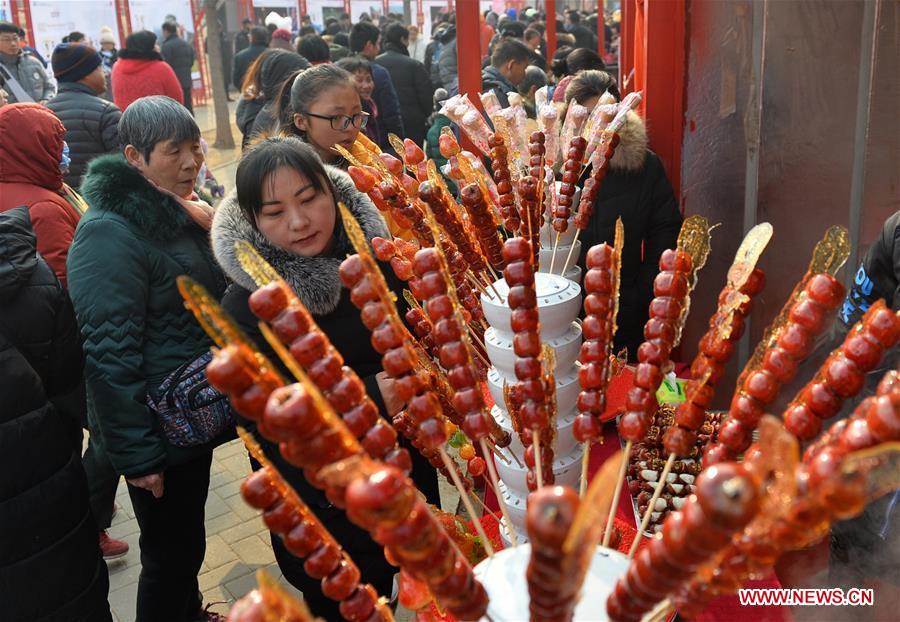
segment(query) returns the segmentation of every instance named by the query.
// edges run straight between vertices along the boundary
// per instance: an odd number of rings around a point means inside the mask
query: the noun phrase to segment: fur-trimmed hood
[[[645,122],[639,115],[632,111],[627,114],[626,122],[619,132],[620,141],[610,162],[610,168],[631,172],[639,170],[643,167],[647,152],[648,144],[648,137]]]
[[[237,201],[236,192],[232,192],[220,204],[214,217],[211,234],[214,255],[227,276],[243,288],[253,292],[257,287],[250,276],[244,272],[236,255],[234,244],[240,240],[248,241],[294,290],[303,304],[313,315],[325,315],[335,310],[340,300],[342,285],[338,272],[340,264],[346,255],[355,252],[338,218],[336,247],[331,256],[303,257],[275,247],[246,219]],[[326,164],[325,169],[336,191],[336,199],[343,202],[358,221],[369,240],[375,236],[389,237],[388,229],[377,209],[368,197],[356,189],[349,175]]]
[[[184,208],[172,197],[159,191],[135,168],[127,162],[122,154],[97,157],[90,163],[80,190],[90,209],[104,210],[117,214],[135,225],[151,240],[168,241],[178,237],[185,226],[192,223]]]

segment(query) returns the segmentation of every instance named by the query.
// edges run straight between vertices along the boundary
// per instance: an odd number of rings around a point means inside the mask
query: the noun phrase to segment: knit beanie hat
[[[116,42],[115,38],[112,31],[109,27],[101,27],[101,32],[99,40],[101,44],[106,43],[111,43],[115,44]]]
[[[283,28],[279,28],[272,32],[272,39],[281,39],[290,42],[292,37],[291,32]]]
[[[52,54],[51,61],[54,76],[60,82],[77,82],[91,73],[103,62],[96,49],[86,45],[77,43],[64,43],[56,46]]]
[[[130,34],[126,39],[126,49],[133,52],[144,53],[148,53],[153,52],[158,37],[153,32],[146,30],[142,30]]]

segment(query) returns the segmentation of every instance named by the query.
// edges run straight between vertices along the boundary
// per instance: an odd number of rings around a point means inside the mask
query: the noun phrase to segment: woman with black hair
[[[279,129],[277,118],[278,96],[285,82],[298,72],[307,69],[312,66],[307,59],[295,52],[277,49],[273,51],[262,63],[260,67],[260,91],[262,106],[252,123],[247,140],[248,144],[255,136],[276,133]]]
[[[616,218],[622,218],[625,234],[621,274],[620,307],[615,344],[617,349],[627,348],[629,361],[634,361],[643,338],[643,327],[648,317],[648,308],[653,295],[653,281],[658,271],[659,258],[664,250],[675,247],[682,220],[679,207],[661,161],[648,147],[647,131],[643,121],[635,112],[629,112],[624,126],[618,132],[620,140],[600,189],[589,224],[581,234],[582,252],[579,262],[583,268],[587,250],[602,242],[613,243]],[[574,77],[566,90],[567,103],[575,102],[591,110],[596,106],[603,94],[608,92],[618,100],[619,92],[614,78],[604,71],[586,70]]]
[[[309,144],[324,163],[346,168],[347,164],[333,147],[338,144],[349,151],[361,130],[368,123],[368,115],[363,109],[356,85],[350,73],[332,64],[322,64],[298,73],[285,81],[278,98],[278,117],[281,133],[295,136]]]
[[[211,234],[214,253],[221,266],[233,282],[224,295],[222,306],[271,360],[278,360],[260,333],[257,319],[249,309],[248,298],[256,285],[240,266],[234,247],[236,240],[248,241],[290,285],[350,368],[363,380],[369,395],[388,419],[402,408],[392,384],[382,371],[380,355],[370,346],[370,336],[338,275],[341,260],[354,251],[340,220],[336,202],[342,201],[358,221],[368,239],[388,236],[387,227],[369,198],[357,191],[348,175],[333,166],[324,166],[312,147],[293,137],[276,137],[257,144],[243,157],[236,174],[236,194],[225,200],[216,211]],[[350,523],[343,512],[330,504],[322,492],[309,486],[301,471],[283,460],[276,445],[260,437],[251,421],[241,421],[261,442],[264,452],[360,567],[363,582],[370,582],[381,595],[391,596],[394,570],[384,559],[383,550],[368,535]],[[277,536],[272,535],[272,544],[280,569],[289,582],[302,591],[313,612],[327,620],[339,620],[338,604],[322,595],[319,582],[306,576],[301,561],[290,554]],[[439,503],[436,472],[414,449],[412,477],[431,503]],[[389,269],[383,271],[391,288],[399,294],[403,286]]]

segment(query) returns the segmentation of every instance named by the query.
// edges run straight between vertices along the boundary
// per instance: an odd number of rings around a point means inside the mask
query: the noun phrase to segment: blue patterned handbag
[[[157,400],[148,394],[147,399],[148,406],[159,416],[163,435],[173,445],[180,447],[189,447],[205,444],[224,434],[229,428],[234,426],[234,419],[227,396],[210,386],[206,377],[206,367],[212,359],[212,352],[207,352],[181,366],[169,375],[157,389]]]

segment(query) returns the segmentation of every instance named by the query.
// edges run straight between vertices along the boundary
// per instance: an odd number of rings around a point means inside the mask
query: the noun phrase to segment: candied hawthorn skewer
[[[355,245],[363,253],[348,257],[340,266],[339,272],[342,282],[351,292],[351,302],[360,309],[366,325],[372,332],[372,347],[381,354],[384,371],[392,378],[400,399],[407,405],[405,413],[412,425],[403,425],[401,429],[410,432],[410,441],[432,451],[437,451],[472,516],[477,516],[465,489],[443,448],[448,439],[447,420],[438,397],[431,389],[430,379],[418,366],[419,358],[411,344],[412,338],[402,323],[383,277],[364,243]],[[342,216],[352,238],[358,239],[362,234],[349,212],[341,205]],[[423,252],[438,253],[434,248],[417,251],[415,262]],[[421,288],[428,288],[433,280],[420,284]],[[446,286],[442,278],[439,283]]]
[[[320,618],[314,617],[304,602],[291,595],[275,580],[270,577],[264,570],[260,569],[256,574],[258,587],[236,601],[227,615],[226,622],[268,622],[273,619],[282,622],[322,622]],[[383,617],[388,620],[393,618]]]
[[[419,280],[426,311],[434,325],[433,335],[438,347],[440,363],[447,372],[447,379],[456,392],[451,401],[453,407],[462,419],[462,429],[471,440],[481,444],[483,455],[490,456],[486,441],[492,429],[491,417],[487,412],[480,382],[476,375],[471,353],[472,349],[455,290],[447,275],[446,261],[438,248],[430,248],[419,250],[414,259],[414,270]],[[507,511],[498,487],[493,462],[486,460],[504,517],[508,524],[511,536],[515,538]]]
[[[695,617],[716,596],[734,591],[752,576],[768,571],[783,553],[807,547],[828,534],[831,523],[835,520],[845,520],[859,515],[868,503],[898,485],[895,466],[892,480],[880,484],[869,470],[879,465],[866,464],[871,460],[849,461],[875,451],[880,444],[889,445],[900,441],[900,372],[892,369],[882,378],[875,395],[868,397],[859,404],[850,418],[835,422],[823,436],[828,442],[815,444],[805,451],[803,463],[796,467],[796,494],[787,497],[787,502],[778,509],[767,528],[744,534],[734,539],[722,558],[710,572],[698,575],[675,594],[674,604],[686,617]],[[746,455],[755,453],[753,446]]]
[[[343,618],[351,622],[359,620],[393,620],[388,608],[379,606],[378,594],[370,584],[360,584],[360,570],[317,517],[284,480],[249,433],[239,428],[240,436],[252,455],[264,467],[245,478],[241,486],[241,495],[250,506],[262,511],[263,520],[271,531],[281,537],[287,550],[296,557],[304,559],[304,570],[310,577],[321,580],[322,591],[327,597],[340,603],[339,609]]]
[[[759,507],[760,497],[755,479],[740,463],[723,463],[706,469],[697,479],[697,492],[685,504],[681,512],[671,514],[664,523],[662,533],[634,559],[623,577],[619,579],[607,602],[607,613],[613,622],[637,622],[659,602],[671,589],[691,576],[692,570],[727,546],[735,533],[741,530],[755,515]]]
[[[516,197],[513,186],[513,181],[509,165],[508,150],[503,138],[499,133],[492,133],[489,138],[489,144],[491,148],[490,156],[492,161],[493,173],[493,178],[496,184],[499,195],[499,211],[505,228],[513,233],[518,233],[521,225],[521,218],[516,205]]]
[[[530,242],[521,236],[505,241],[503,253],[505,263],[504,277],[509,287],[508,303],[512,310],[511,323],[514,335],[513,348],[516,357],[515,372],[522,401],[518,411],[525,429],[520,431],[521,441],[526,448],[525,461],[529,468],[526,478],[529,491],[554,482],[552,444],[547,442],[551,424],[550,393],[555,391],[555,386],[547,386],[542,351],[534,272],[533,254]]]
[[[619,421],[619,433],[626,441],[626,457],[630,456],[632,445],[646,437],[658,408],[656,393],[670,364],[670,353],[679,342],[690,304],[690,294],[696,283],[698,272],[705,264],[710,248],[710,228],[705,218],[691,215],[683,224],[678,237],[677,249],[663,251],[659,262],[660,272],[654,280],[654,297],[649,306],[649,318],[644,328],[645,339],[637,353],[639,363],[635,371],[633,385],[626,395],[625,410]],[[638,529],[638,535],[643,533],[649,523],[655,503],[661,494],[675,459],[675,455],[669,455]],[[636,536],[628,556],[633,556],[641,539]]]
[[[555,205],[552,210],[552,225],[556,233],[551,261],[550,273],[553,273],[556,251],[558,247],[561,234],[567,230],[573,199],[580,176],[587,144],[587,140],[580,136],[575,136],[571,140],[563,167],[562,177]]]
[[[794,289],[780,312],[767,330],[738,379],[737,386],[730,405],[728,417],[719,429],[717,441],[706,448],[703,460],[705,465],[736,457],[750,446],[752,433],[768,405],[775,400],[781,387],[792,379],[796,373],[798,364],[808,356],[812,350],[816,336],[824,330],[829,316],[834,313],[844,298],[844,287],[833,275],[843,264],[849,255],[849,239],[846,229],[833,226],[816,246],[808,270]]]
[[[706,411],[714,397],[714,388],[724,373],[727,364],[743,332],[745,319],[752,310],[753,298],[761,292],[765,283],[765,274],[755,267],[772,234],[772,226],[768,223],[761,223],[748,232],[741,244],[727,275],[726,284],[719,296],[717,308],[708,323],[709,328],[699,343],[699,350],[691,366],[691,377],[685,389],[686,399],[676,408],[675,421],[665,432],[663,441],[666,452],[682,457],[687,456],[697,439],[697,433],[706,420]]]
[[[484,256],[490,265],[501,270],[504,266],[502,252],[502,239],[494,221],[494,217],[487,204],[482,190],[478,184],[471,183],[461,188],[460,197],[473,224]]]
[[[873,304],[856,325],[850,330],[841,346],[832,352],[813,379],[800,391],[784,411],[784,422],[787,429],[801,440],[808,441],[819,433],[823,421],[837,415],[845,400],[857,394],[864,386],[866,374],[877,367],[885,351],[895,346],[900,339],[900,315],[887,308],[882,299]]]
[[[368,530],[384,548],[388,559],[396,560],[412,577],[426,584],[439,605],[461,620],[474,621],[485,615],[488,603],[488,596],[465,557],[418,494],[411,481],[400,472],[392,467],[383,466],[366,475],[354,478],[347,488],[348,517],[358,525]]]
[[[531,554],[526,572],[531,620],[571,620],[577,595],[581,586],[573,580],[566,571],[565,556],[563,552],[563,545],[573,524],[580,505],[580,498],[571,488],[562,486],[546,486],[538,489],[529,495],[527,507],[526,524],[531,546]]]

